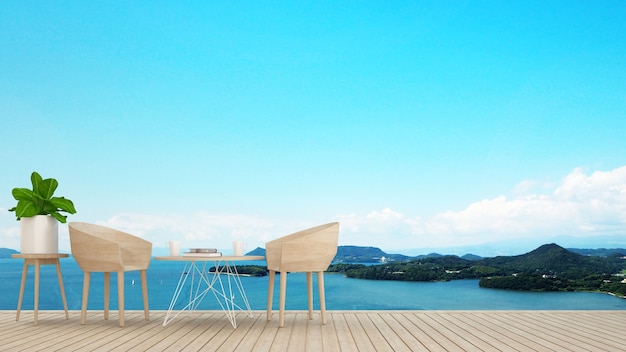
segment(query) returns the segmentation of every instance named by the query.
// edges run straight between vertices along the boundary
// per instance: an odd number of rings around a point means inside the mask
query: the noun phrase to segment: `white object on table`
[[[233,246],[233,255],[236,256],[244,256],[244,252],[246,247],[246,243],[243,241],[234,241],[232,242]]]
[[[169,244],[170,256],[180,256],[180,242],[178,241],[169,241]]]

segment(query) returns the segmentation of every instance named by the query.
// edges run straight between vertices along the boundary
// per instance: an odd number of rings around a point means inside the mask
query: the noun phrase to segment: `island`
[[[341,273],[351,278],[378,280],[423,281],[445,281],[459,279],[480,279],[479,286],[485,288],[533,291],[581,291],[604,292],[626,298],[626,255],[617,252],[604,257],[578,254],[552,243],[544,245],[526,254],[515,256],[500,256],[491,258],[467,259],[452,255],[427,257],[423,258],[389,262],[378,265],[335,263],[327,271]]]

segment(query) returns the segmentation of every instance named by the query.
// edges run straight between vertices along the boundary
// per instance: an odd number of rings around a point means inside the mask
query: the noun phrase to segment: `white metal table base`
[[[251,317],[252,313],[250,306],[234,262],[228,260],[202,261],[202,266],[192,259],[186,262],[163,323],[163,327],[184,311],[192,312],[196,310],[206,295],[211,292],[231,323],[234,329],[237,327],[236,315],[237,310],[241,310]],[[189,302],[180,310],[174,312],[174,307],[185,287],[190,275],[189,294]],[[234,288],[237,290],[242,301],[241,305],[236,302],[236,298],[234,294]],[[227,277],[226,284],[222,281],[222,275]],[[211,272],[210,267],[215,266],[215,271]]]

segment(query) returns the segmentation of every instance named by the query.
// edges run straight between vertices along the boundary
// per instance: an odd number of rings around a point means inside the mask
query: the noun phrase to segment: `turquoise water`
[[[478,288],[478,280],[460,280],[430,283],[420,282],[375,281],[346,278],[338,274],[325,274],[325,280],[327,309],[336,310],[499,310],[553,309],[558,310],[626,310],[626,300],[601,293],[567,292],[532,293]],[[184,265],[180,262],[153,261],[148,273],[150,309],[157,310],[167,309]],[[0,310],[16,310],[23,261],[14,259],[0,259]],[[60,259],[69,310],[80,310],[83,274],[73,259]],[[54,266],[42,266],[41,280],[40,309],[45,310],[63,309]],[[267,277],[241,277],[243,282],[252,310],[265,310],[267,302]],[[287,309],[306,309],[305,274],[293,273],[288,275]],[[139,273],[126,273],[126,288],[125,301],[126,309],[143,309]],[[102,273],[93,273],[88,308],[101,310],[103,306],[103,296]],[[33,309],[33,268],[29,270],[22,309],[29,310]],[[117,309],[116,277],[112,274],[111,309]],[[220,309],[214,298],[207,297],[198,309]],[[275,290],[274,307],[278,305],[278,286]],[[317,303],[317,291],[315,287],[315,301]],[[185,301],[186,289],[181,297]]]

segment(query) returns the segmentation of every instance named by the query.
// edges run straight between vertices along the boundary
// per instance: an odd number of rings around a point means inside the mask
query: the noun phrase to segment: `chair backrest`
[[[141,270],[146,270],[150,263],[152,248],[152,243],[124,232],[98,225],[79,222],[72,222],[68,224],[72,254],[81,269],[88,272],[107,272]]]
[[[266,243],[266,260],[268,269],[276,271],[290,271],[294,272],[301,271],[323,271],[327,269],[337,252],[339,225],[337,221],[303,230]]]

